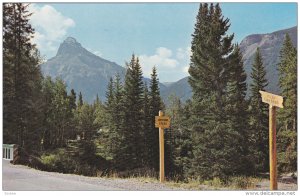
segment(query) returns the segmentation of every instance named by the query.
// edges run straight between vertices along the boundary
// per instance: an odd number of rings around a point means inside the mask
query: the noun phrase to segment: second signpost
[[[160,159],[160,182],[164,182],[165,177],[164,168],[164,129],[170,127],[170,118],[167,116],[163,116],[163,112],[161,111],[159,111],[159,116],[155,116],[155,127],[159,128],[159,135]]]

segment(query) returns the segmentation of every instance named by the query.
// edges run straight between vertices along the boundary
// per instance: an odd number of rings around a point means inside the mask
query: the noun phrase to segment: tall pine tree
[[[261,96],[259,92],[261,89],[263,92],[268,84],[266,77],[266,72],[263,63],[259,48],[257,49],[252,67],[251,78],[252,78],[252,82],[250,86],[250,124],[252,132],[252,136],[251,137],[254,148],[253,147],[252,152],[254,159],[256,170],[256,172],[268,171],[269,156],[268,151],[268,105],[262,102]]]
[[[179,98],[172,94],[169,98],[169,104],[166,111],[166,115],[171,117],[171,126],[167,132],[168,133],[165,138],[166,149],[165,150],[167,155],[165,165],[166,175],[175,178],[176,176],[176,180],[183,180],[185,171],[189,164],[189,152],[191,152],[191,142],[190,133],[187,128],[188,127],[184,118],[185,114],[188,115],[188,111],[184,111],[184,106],[181,102]]]
[[[249,134],[248,106],[248,102],[246,100],[246,95],[247,87],[246,80],[247,76],[245,72],[241,53],[238,44],[234,45],[234,50],[230,57],[230,61],[229,78],[227,86],[227,94],[226,117],[231,130],[236,135],[234,140],[236,147],[238,150],[236,158],[236,173],[241,174],[250,174],[253,172],[254,166],[251,161],[251,157],[249,150],[250,143],[249,138],[252,134]]]
[[[77,106],[80,107],[83,105],[83,97],[81,92],[79,92],[79,94]]]
[[[114,143],[116,137],[115,128],[115,124],[113,120],[114,118],[115,113],[114,106],[115,99],[114,92],[115,91],[113,82],[113,78],[111,77],[107,86],[106,96],[105,109],[105,113],[104,120],[106,127],[109,131],[109,137],[108,135],[109,141],[107,146],[106,144],[106,151],[108,151],[110,155],[111,159],[115,158],[114,157],[114,153],[116,147],[115,142]]]
[[[70,107],[71,110],[75,110],[76,108],[76,94],[74,90],[75,89],[71,89],[69,97]]]
[[[113,137],[114,149],[113,147],[112,153],[114,157],[114,162],[116,166],[120,166],[119,161],[120,156],[119,149],[122,148],[122,135],[123,133],[122,126],[124,122],[124,101],[123,103],[124,95],[124,91],[123,86],[121,82],[121,78],[119,74],[117,74],[114,81],[113,90],[113,97],[114,97],[112,106],[113,106],[112,110],[113,116],[112,116],[114,128],[112,132],[114,134]]]
[[[233,157],[240,153],[237,148],[237,144],[234,138],[241,137],[239,133],[232,130],[230,125],[227,121],[226,112],[227,97],[226,99],[227,86],[229,81],[231,68],[230,63],[233,47],[232,43],[233,35],[227,35],[226,33],[230,26],[229,19],[223,17],[219,4],[213,4],[201,3],[197,17],[192,43],[192,53],[189,71],[189,82],[192,88],[193,92],[191,123],[193,142],[194,147],[191,174],[201,179],[206,179],[216,177],[223,179],[229,175],[233,175],[237,172],[236,163]]]
[[[280,54],[280,62],[278,66],[279,74],[280,78],[279,81],[279,85],[282,91],[282,95],[285,99],[284,104],[284,109],[278,111],[278,125],[279,129],[278,134],[278,159],[279,167],[280,171],[292,172],[297,170],[297,51],[294,47],[292,43],[291,39],[287,33]]]
[[[124,97],[123,101],[124,107],[124,117],[122,125],[122,138],[121,145],[122,147],[119,151],[121,157],[119,161],[121,168],[119,169],[130,169],[142,167],[142,160],[145,158],[141,156],[144,143],[143,142],[142,112],[143,110],[143,87],[142,72],[140,64],[138,59],[133,54],[130,63],[127,63],[127,69],[125,78],[124,91]]]
[[[144,136],[143,136],[145,147],[143,150],[144,154],[144,159],[145,157],[144,164],[150,169],[151,169],[151,165],[150,164],[152,158],[151,155],[151,150],[150,150],[152,147],[151,143],[149,141],[150,136],[151,138],[152,133],[151,126],[153,119],[151,119],[150,111],[149,96],[148,86],[146,82],[144,84],[143,103],[143,124]]]
[[[34,34],[34,30],[29,23],[29,18],[31,15],[28,10],[29,4],[17,3],[4,3],[3,8],[3,91],[4,95],[3,100],[3,128],[4,142],[18,144],[30,151],[35,150],[39,150],[41,145],[41,124],[42,120],[41,87],[42,77],[39,66],[40,60],[39,54],[37,50],[30,40],[31,40]]]
[[[151,159],[149,164],[151,169],[154,169],[155,171],[159,171],[159,137],[158,128],[155,127],[155,116],[157,116],[159,112],[159,110],[162,110],[162,104],[160,94],[159,85],[159,81],[157,77],[157,72],[155,67],[153,67],[152,71],[150,84],[149,101],[150,107],[149,105],[151,123],[150,125],[150,129],[149,138],[147,138],[147,142],[149,147],[149,152]]]

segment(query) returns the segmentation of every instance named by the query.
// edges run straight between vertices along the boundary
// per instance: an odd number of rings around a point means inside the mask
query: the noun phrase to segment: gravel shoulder
[[[221,191],[228,190],[234,190],[231,188],[219,188],[202,185],[194,186],[189,188],[183,184],[169,185],[173,183],[162,184],[153,180],[129,178],[128,179],[112,178],[89,177],[72,174],[66,174],[51,172],[40,171],[23,165],[13,165],[3,159],[2,164],[2,190],[5,191],[174,191],[197,190],[217,190]],[[279,190],[292,191],[297,191],[298,189],[297,182],[285,182],[279,180],[278,187]],[[246,191],[254,191],[269,190],[269,180],[264,180],[257,184],[256,184],[254,189],[250,189]]]

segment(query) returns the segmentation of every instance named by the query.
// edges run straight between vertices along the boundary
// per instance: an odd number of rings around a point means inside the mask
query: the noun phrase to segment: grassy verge
[[[264,179],[257,177],[251,177],[240,176],[236,177],[232,177],[225,181],[221,181],[219,178],[215,178],[211,180],[201,181],[194,179],[189,179],[188,182],[176,182],[171,180],[167,180],[163,183],[167,186],[177,188],[181,188],[187,190],[244,190],[255,189],[257,184],[261,182]],[[124,179],[131,179],[144,183],[159,183],[159,179],[149,176],[129,176],[131,177],[123,178]],[[112,179],[110,178],[116,179],[120,178],[117,174],[115,175],[106,176],[106,178]]]
[[[191,179],[187,182],[183,183],[170,181],[165,184],[179,188],[182,188],[190,190],[241,190],[254,189],[258,183],[262,181],[262,178],[252,177],[238,176],[240,177],[232,177],[225,181],[225,182],[220,180],[219,178],[215,178],[211,180],[201,181],[193,179]]]

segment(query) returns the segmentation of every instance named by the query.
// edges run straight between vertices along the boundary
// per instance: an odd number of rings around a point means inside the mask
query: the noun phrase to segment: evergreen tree
[[[284,104],[284,109],[280,109],[278,112],[278,125],[279,129],[278,134],[278,161],[280,170],[286,172],[292,172],[297,170],[297,50],[293,46],[292,41],[287,33],[280,54],[280,62],[278,66],[279,74],[279,85],[282,91],[282,95],[285,99]]]
[[[130,63],[127,63],[127,69],[125,78],[124,91],[124,97],[123,101],[124,107],[124,119],[122,125],[122,129],[123,131],[121,144],[122,148],[119,152],[121,153],[122,157],[120,164],[123,168],[120,169],[131,169],[141,167],[143,158],[141,155],[143,147],[143,142],[142,135],[143,137],[142,122],[143,96],[143,89],[142,72],[140,64],[138,59],[133,54]]]
[[[229,73],[230,75],[229,80],[227,86],[227,102],[226,111],[229,127],[230,125],[230,130],[236,134],[235,140],[234,141],[237,149],[239,149],[237,153],[236,160],[236,172],[240,174],[249,174],[253,172],[254,166],[251,162],[251,157],[249,150],[250,143],[249,142],[249,137],[252,135],[249,132],[248,108],[248,104],[245,98],[247,89],[246,80],[247,76],[245,72],[241,53],[238,45],[237,44],[234,46],[234,50],[230,58],[230,69]]]
[[[124,118],[124,109],[123,96],[124,98],[123,86],[121,82],[121,79],[119,74],[117,74],[115,78],[113,90],[113,98],[114,96],[112,107],[112,115],[113,129],[110,135],[111,139],[112,144],[113,142],[114,148],[112,148],[112,154],[114,158],[114,163],[117,167],[118,166],[118,162],[120,157],[119,150],[121,148],[123,133],[122,127]]]
[[[95,117],[94,114],[94,108],[90,105],[86,103],[85,103],[79,108],[75,114],[75,117],[78,123],[78,127],[77,128],[82,134],[82,139],[86,141],[92,141],[93,138],[97,129],[96,128],[94,122]]]
[[[216,177],[224,178],[235,174],[236,170],[236,164],[233,158],[238,154],[236,144],[233,138],[240,137],[239,133],[234,132],[227,121],[226,115],[226,97],[227,87],[230,77],[230,61],[233,48],[232,41],[234,35],[225,35],[230,26],[228,18],[224,19],[219,4],[213,4],[201,3],[200,6],[193,36],[191,61],[189,71],[190,76],[189,81],[193,91],[192,109],[192,115],[190,119],[194,149],[193,147],[193,153],[192,166],[190,173],[201,179],[206,179]]]
[[[171,126],[170,131],[171,129],[173,135],[173,139],[171,148],[172,158],[170,161],[172,161],[171,168],[167,168],[170,170],[169,172],[172,176],[177,177],[173,180],[187,180],[190,176],[188,171],[192,170],[191,169],[191,163],[193,147],[191,130],[189,129],[191,110],[191,103],[188,99],[185,104],[181,103],[180,99],[172,94],[169,98],[169,105],[167,110],[167,114],[171,119]]]
[[[143,124],[144,136],[143,136],[145,147],[143,151],[144,152],[144,156],[145,158],[144,163],[147,167],[151,169],[151,167],[150,162],[152,158],[151,156],[150,149],[152,148],[152,144],[149,142],[149,138],[150,138],[152,133],[151,126],[151,121],[152,123],[153,119],[151,119],[150,111],[149,96],[148,86],[146,82],[144,84],[143,104]]]
[[[71,110],[76,110],[76,94],[74,90],[75,89],[71,89],[69,97],[70,107]]]
[[[113,78],[111,77],[107,86],[106,97],[105,105],[104,106],[105,111],[105,115],[103,116],[105,127],[109,132],[109,133],[106,137],[106,132],[102,133],[105,135],[101,136],[109,139],[106,141],[107,145],[105,145],[105,151],[108,152],[110,159],[114,159],[115,155],[114,152],[116,147],[115,144],[116,133],[115,132],[115,124],[113,120],[114,120],[115,111],[114,107],[115,108],[114,102],[115,102],[114,94],[115,88],[114,90]],[[101,115],[97,115],[98,120],[100,118],[101,120]]]
[[[262,102],[261,96],[259,92],[261,89],[263,92],[268,84],[266,77],[266,72],[263,64],[262,59],[259,48],[258,47],[255,55],[251,74],[252,82],[250,86],[250,124],[252,132],[252,143],[254,143],[254,148],[252,149],[252,153],[255,160],[256,168],[256,172],[267,171],[268,169],[269,158],[268,147],[268,105]]]
[[[114,93],[113,78],[110,78],[110,80],[107,86],[106,97],[105,107],[107,115],[106,116],[105,120],[109,130],[113,130],[114,128],[113,124],[113,120],[114,110],[113,111],[114,105]]]
[[[98,96],[98,94],[94,103],[95,116],[94,123],[96,127],[100,129],[100,128],[104,128],[105,124],[106,124],[105,120],[106,114],[107,116],[106,112],[105,105],[103,105]]]
[[[279,74],[280,72],[280,77],[279,84],[282,90],[282,94],[285,98],[285,106],[284,110],[281,110],[280,115],[280,119],[283,124],[285,130],[291,130],[296,131],[297,123],[297,50],[293,46],[292,42],[288,34],[285,36],[285,41],[280,52],[280,62],[278,66]]]
[[[3,91],[4,95],[3,100],[3,134],[5,143],[14,143],[24,147],[27,151],[40,150],[41,141],[41,134],[40,130],[42,126],[40,122],[42,121],[41,86],[42,77],[39,64],[40,60],[39,53],[35,47],[30,41],[35,31],[29,23],[29,18],[31,15],[28,10],[29,4],[17,3],[4,3],[3,8]]]
[[[77,123],[74,118],[74,114],[76,110],[77,107],[76,102],[76,94],[74,90],[75,89],[71,89],[69,96],[68,94],[69,108],[69,120],[70,120],[68,128],[70,130],[67,130],[68,134],[67,138],[74,139],[76,138],[76,123]]]
[[[151,131],[147,140],[150,147],[149,150],[149,154],[151,158],[150,164],[150,168],[156,170],[154,171],[159,171],[159,135],[158,128],[155,127],[155,116],[158,116],[159,110],[162,110],[162,104],[160,94],[159,85],[159,81],[157,77],[157,72],[155,67],[153,67],[152,71],[150,84],[149,101],[150,107],[149,105],[151,124]]]
[[[113,78],[111,77],[108,84],[106,94],[106,106],[109,108],[111,108],[114,101],[114,91],[113,82]]]
[[[216,118],[221,121],[223,120],[224,99],[225,89],[228,79],[228,56],[232,51],[233,47],[231,43],[233,35],[229,36],[225,34],[229,27],[229,19],[225,19],[222,15],[221,9],[218,4],[214,5],[212,3],[208,9],[208,3],[200,4],[200,7],[194,32],[191,50],[192,50],[191,62],[189,70],[190,77],[189,78],[189,82],[193,90],[194,98],[199,97],[202,99],[212,99],[211,107],[207,109],[212,111],[212,118]]]
[[[80,164],[86,164],[93,165],[95,161],[96,146],[95,145],[94,140],[97,129],[94,122],[95,116],[95,107],[86,103],[82,103],[84,104],[80,107],[78,107],[76,112],[75,113],[75,118],[77,122],[77,128],[81,133],[81,139],[79,142],[78,154],[79,156]]]
[[[186,146],[185,147],[186,142],[191,141],[191,138],[185,137],[188,132],[185,126],[183,117],[184,113],[184,107],[179,98],[172,94],[169,98],[169,103],[168,107],[166,111],[166,115],[170,117],[171,121],[171,127],[167,131],[165,139],[165,146],[166,144],[165,153],[167,156],[165,162],[165,169],[167,177],[179,177],[180,180],[183,180],[184,172],[183,168],[186,164],[183,160],[187,158],[187,154],[185,150]]]
[[[101,103],[100,99],[99,98],[99,97],[97,93],[95,103],[96,105]]]
[[[82,94],[83,93],[79,92],[79,97],[78,101],[77,106],[80,107],[83,105],[83,99]]]

